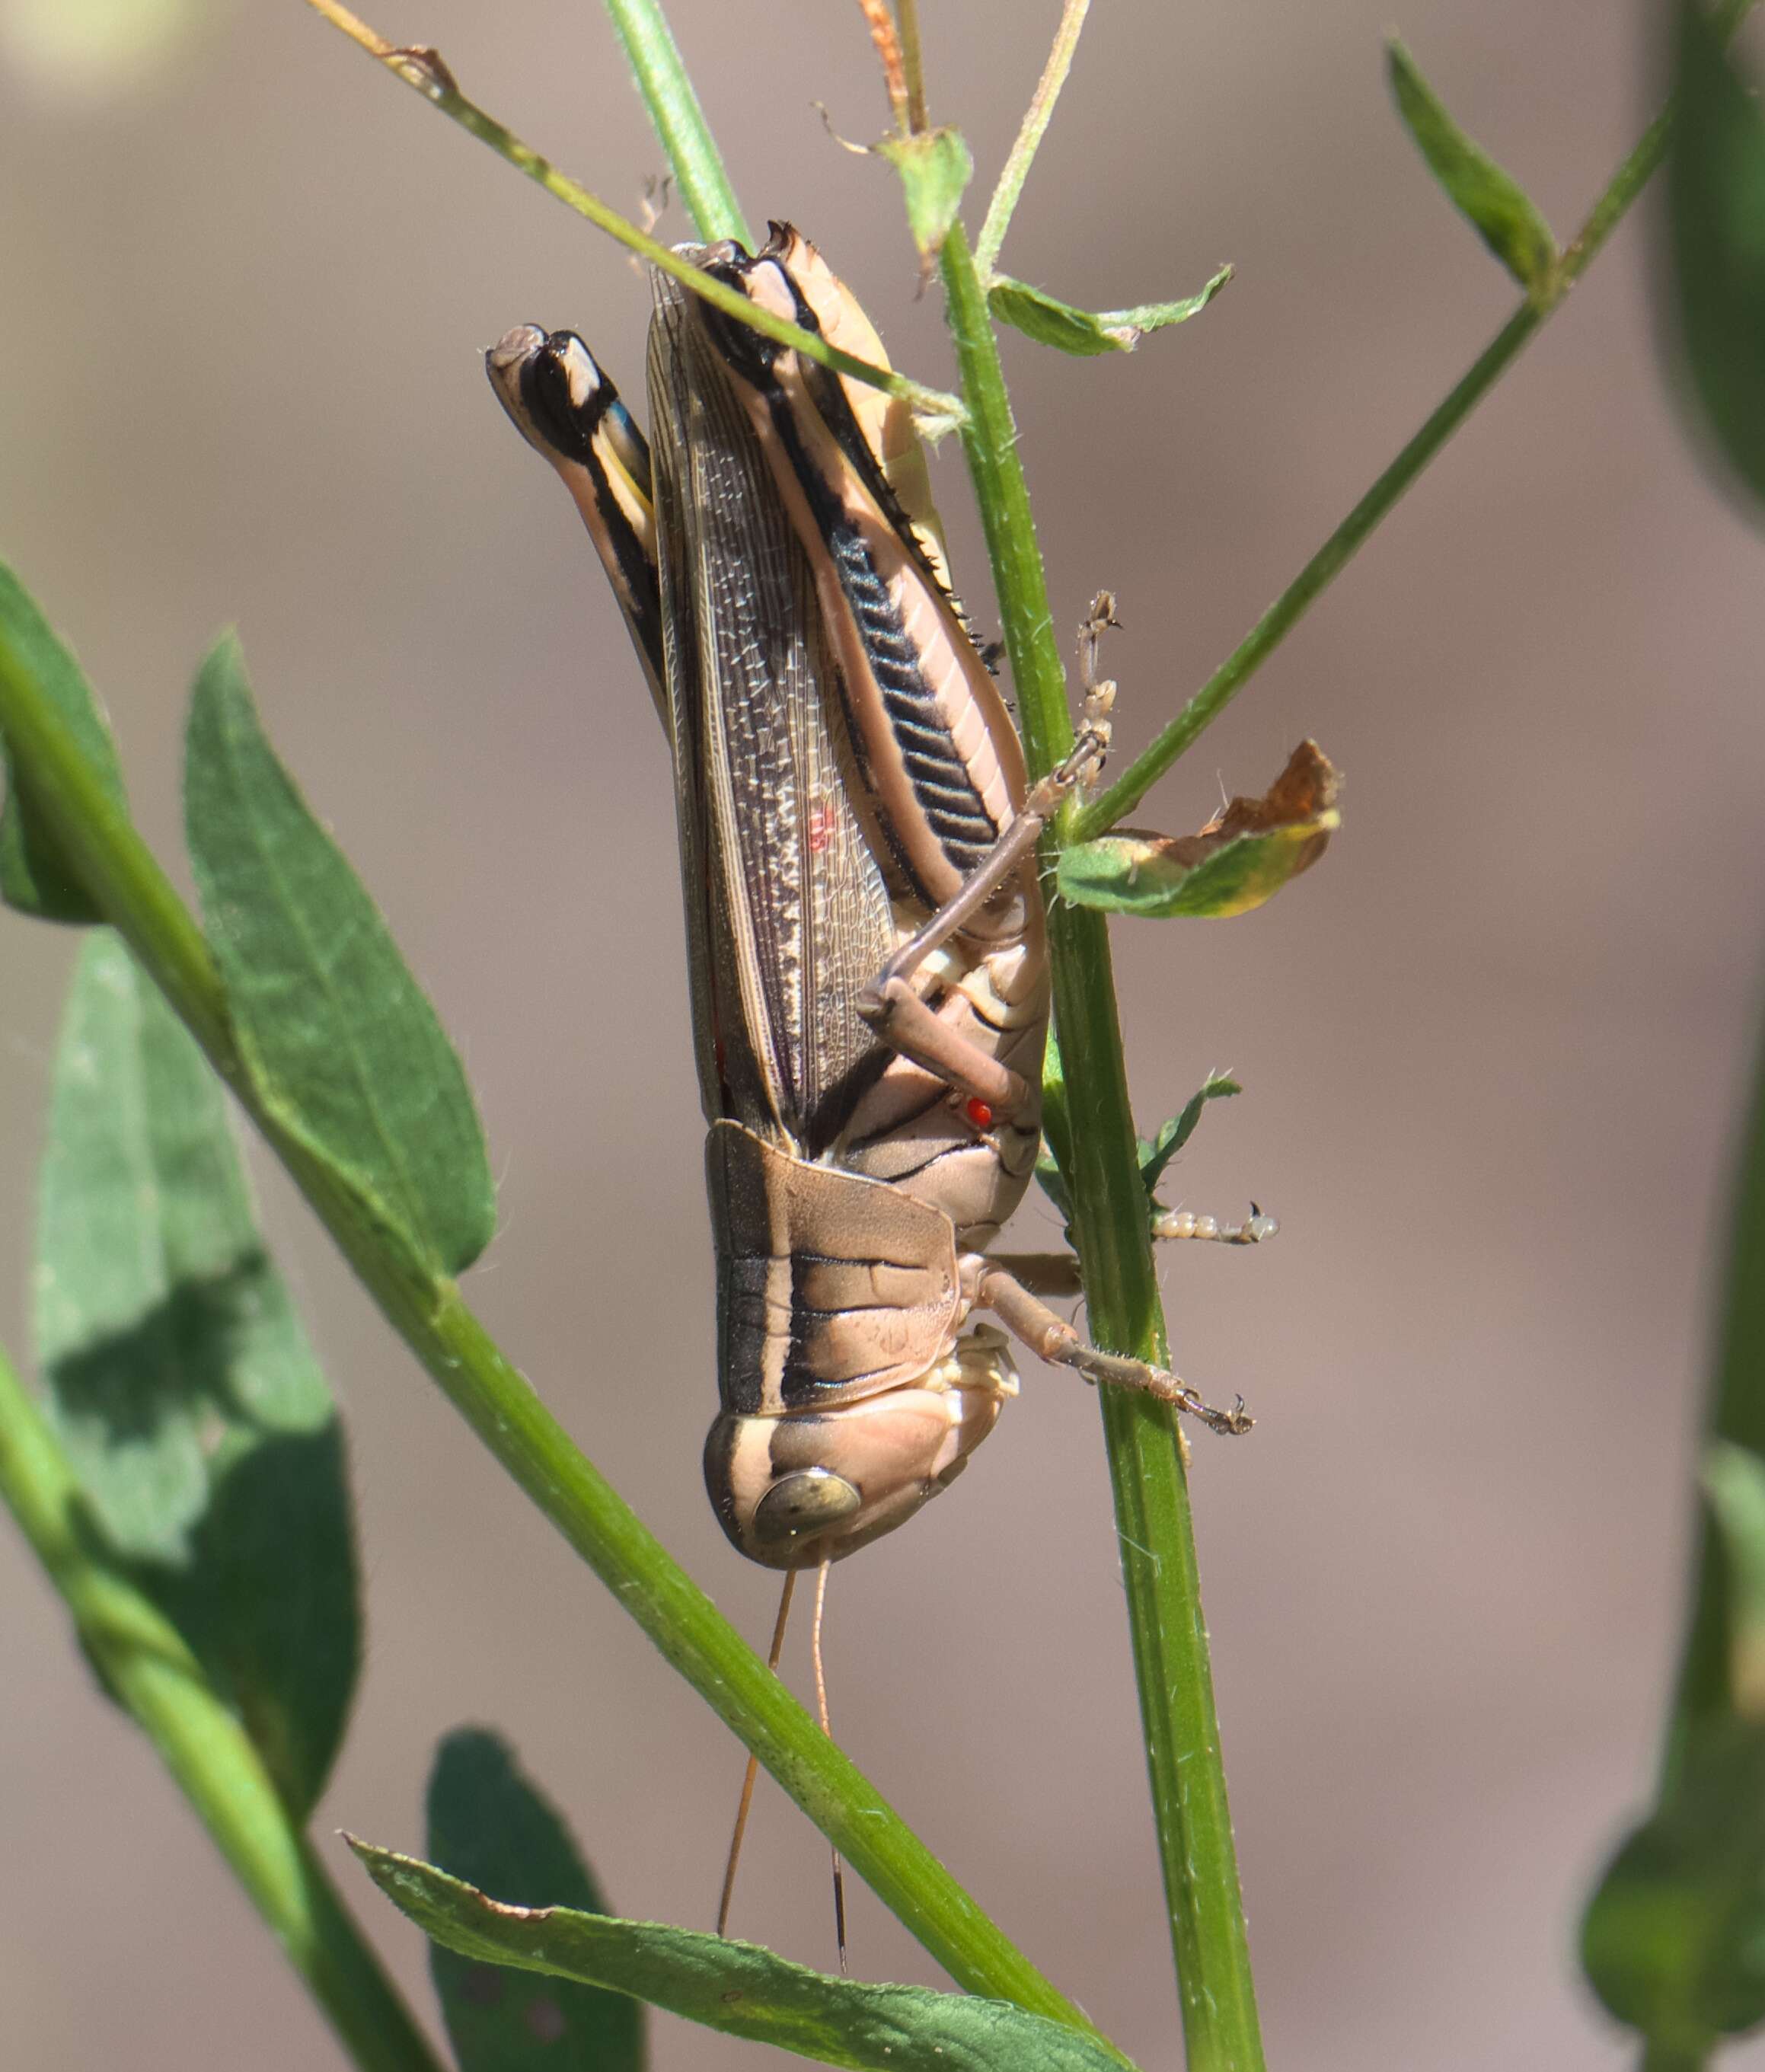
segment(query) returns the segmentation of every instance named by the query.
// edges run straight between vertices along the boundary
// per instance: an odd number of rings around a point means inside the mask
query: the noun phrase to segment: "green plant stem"
[[[1177,717],[1103,793],[1075,816],[1068,833],[1072,841],[1095,839],[1120,821],[1231,702],[1353,556],[1568,294],[1661,162],[1670,137],[1673,113],[1669,107],[1655,119],[1617,171],[1563,254],[1550,283],[1516,309],[1463,376],[1247,635]],[[1722,20],[1730,32],[1755,0],[1732,0]]]
[[[1702,2072],[1709,2060],[1709,2052],[1688,2051],[1672,2046],[1649,2043],[1645,2045],[1639,2061],[1640,2072]]]
[[[1726,1440],[1765,1461],[1765,1035],[1761,1035],[1746,1131],[1741,1141],[1714,1370],[1704,1420],[1703,1445]],[[1699,1503],[1683,1656],[1665,1733],[1660,1791],[1664,1800],[1679,1782],[1688,1745],[1698,1729],[1736,1712],[1731,1665],[1733,1622],[1726,1565],[1707,1503]]]
[[[1101,1392],[1131,1635],[1189,2072],[1260,2072],[1263,2058],[1200,1601],[1183,1445],[1172,1411],[1108,1388]],[[1050,915],[1055,1026],[1059,1043],[1063,1153],[1092,1332],[1105,1348],[1163,1360],[1166,1353],[1117,1010],[1107,927],[1101,914],[1057,906]],[[959,225],[946,240],[941,258],[949,317],[970,417],[963,442],[982,516],[1031,767],[1051,768],[1072,741],[1064,681],[1015,434],[981,285]]]
[[[0,639],[0,728],[34,799],[84,887],[167,995],[287,1169],[381,1309],[484,1444],[664,1654],[762,1762],[926,1949],[969,1991],[1002,1998],[1077,2028],[1092,2026],[995,1925],[779,1681],[594,1467],[476,1319],[453,1283],[432,1279],[364,1215],[355,1197],[265,1112],[240,1067],[226,1029],[225,999],[199,929],[133,826],[111,805],[76,740],[6,643]]]
[[[83,1646],[110,1692],[146,1735],[362,2072],[440,2072],[439,2064],[301,1831],[293,1825],[245,1729],[212,1688],[177,1630],[132,1583],[93,1551],[79,1486],[42,1411],[0,1350],[0,1493],[70,1612]]]
[[[725,314],[837,372],[904,398],[918,414],[941,421],[961,415],[961,400],[832,347],[821,337],[779,319],[645,232],[569,176],[462,92],[434,54],[393,45],[335,0],[307,0],[315,10],[432,105],[543,189],[657,269],[669,274]],[[660,74],[664,71],[662,52],[652,43],[645,47],[646,60]],[[677,99],[669,103],[670,120],[680,117],[682,106]],[[650,80],[641,72],[638,82],[648,101]],[[664,119],[651,105],[659,129]]]
[[[1091,0],[1064,0],[1062,14],[1043,71],[993,194],[975,249],[974,267],[983,285],[989,283],[1018,198],[1067,79]]]
[[[735,239],[751,249],[752,237],[669,24],[655,0],[605,0],[606,9],[632,68],[640,92],[664,148],[680,194],[701,240]]]

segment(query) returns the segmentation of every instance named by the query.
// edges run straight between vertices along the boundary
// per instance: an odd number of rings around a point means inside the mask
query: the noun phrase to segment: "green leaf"
[[[1491,252],[1524,287],[1534,292],[1549,285],[1558,257],[1554,237],[1541,213],[1521,187],[1455,124],[1418,70],[1402,43],[1393,36],[1387,45],[1388,74],[1401,117],[1433,174],[1456,208],[1468,219]]]
[[[35,1291],[37,1345],[53,1416],[103,1541],[173,1620],[242,1719],[297,1817],[315,1803],[341,1738],[360,1658],[356,1575],[342,1444],[329,1394],[280,1280],[265,1253],[218,1084],[188,1034],[109,930],[93,934],[83,951],[57,1053],[40,1182]]]
[[[756,1946],[704,1933],[568,1910],[504,1906],[429,1864],[351,1839],[351,1844],[383,1892],[430,1937],[463,1955],[623,1991],[701,2025],[840,2066],[892,2072],[1121,2072],[1125,2061],[1100,2039],[1004,2003],[899,1985],[862,1984],[814,1972]]]
[[[125,810],[122,779],[113,740],[84,674],[12,570],[0,562],[0,635],[68,726],[120,809]],[[88,924],[102,918],[84,893],[49,830],[41,823],[9,757],[6,758],[6,796],[0,813],[0,899],[22,912],[46,919]]]
[[[901,179],[909,227],[924,263],[928,269],[936,257],[953,221],[973,170],[972,155],[960,131],[945,127],[884,140],[871,148],[894,166]]]
[[[1240,1083],[1224,1075],[1211,1075],[1178,1116],[1166,1120],[1152,1138],[1139,1137],[1136,1144],[1141,1180],[1150,1200],[1168,1166],[1192,1137],[1208,1101],[1233,1096],[1243,1091]],[[1060,1213],[1070,1231],[1072,1216],[1069,1192],[1057,1162],[1044,1145],[1039,1152],[1035,1174],[1039,1183]]]
[[[994,317],[1040,343],[1075,356],[1094,356],[1108,353],[1132,352],[1146,334],[1187,321],[1206,307],[1233,277],[1234,269],[1229,264],[1220,268],[1197,294],[1184,298],[1103,312],[1090,312],[1059,301],[1040,290],[1006,276],[995,277],[988,290],[988,304]]]
[[[475,1260],[494,1232],[495,1194],[478,1116],[459,1060],[377,911],[345,858],[311,812],[261,730],[237,639],[224,638],[204,664],[195,686],[187,740],[186,816],[191,861],[241,1055],[260,1097],[277,1122],[346,1181],[377,1223],[432,1268],[457,1273]]]
[[[1598,1884],[1583,1924],[1582,1958],[1588,1978],[1606,2008],[1663,2053],[1701,2059],[1720,2036],[1741,2033],[1765,2021],[1765,1728],[1753,1721],[1715,1717],[1700,1724],[1686,1744],[1677,1782],[1653,1817],[1635,1831],[1619,1849]]]
[[[1235,1096],[1243,1091],[1240,1083],[1225,1075],[1212,1075],[1191,1098],[1178,1117],[1166,1120],[1153,1139],[1138,1139],[1138,1159],[1142,1181],[1150,1195],[1156,1190],[1167,1166],[1192,1137],[1207,1104],[1212,1100]]]
[[[1748,1449],[1719,1440],[1712,1444],[1705,1457],[1702,1485],[1720,1545],[1726,1581],[1724,1596],[1729,1632],[1728,1695],[1736,1712],[1753,1721],[1765,1722],[1765,1462]]]
[[[1294,750],[1279,779],[1261,799],[1236,798],[1195,836],[1170,837],[1127,831],[1063,850],[1057,865],[1058,890],[1071,903],[1152,918],[1230,916],[1252,910],[1318,861],[1339,821],[1338,774],[1313,744],[1306,741]]]
[[[1755,498],[1765,498],[1765,118],[1754,90],[1726,56],[1717,32],[1698,6],[1682,6],[1677,64],[1678,120],[1675,122],[1668,176],[1668,220],[1680,327],[1695,388],[1723,455]]]
[[[558,1814],[523,1774],[507,1745],[487,1731],[460,1729],[438,1746],[427,1794],[427,1850],[446,1872],[508,1903],[566,1906],[586,1914],[605,1914],[607,1905]],[[460,2072],[637,2072],[645,2062],[642,2004],[625,1995],[570,1982],[548,1983],[468,1957],[434,1941],[429,1947],[431,1973]]]

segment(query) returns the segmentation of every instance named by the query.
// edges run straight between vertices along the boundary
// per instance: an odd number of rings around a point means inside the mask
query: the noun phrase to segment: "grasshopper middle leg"
[[[1047,822],[1097,757],[1106,737],[1088,726],[1064,761],[1033,787],[1021,812],[956,894],[898,949],[860,997],[859,1009],[882,1041],[944,1080],[956,1091],[982,1103],[1000,1120],[1007,1120],[1023,1105],[1029,1092],[1024,1079],[985,1050],[940,1021],[911,981],[925,960],[952,937],[1031,857]]]

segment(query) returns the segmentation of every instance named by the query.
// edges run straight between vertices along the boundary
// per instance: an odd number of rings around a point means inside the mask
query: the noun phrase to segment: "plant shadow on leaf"
[[[342,1434],[327,1387],[281,1280],[264,1249],[219,1087],[191,1040],[114,935],[99,931],[84,945],[58,1050],[39,1200],[35,1334],[51,1413],[84,1492],[92,1551],[128,1574],[166,1613],[245,1725],[290,1810],[302,1819],[316,1800],[341,1740],[360,1662],[357,1575]]]

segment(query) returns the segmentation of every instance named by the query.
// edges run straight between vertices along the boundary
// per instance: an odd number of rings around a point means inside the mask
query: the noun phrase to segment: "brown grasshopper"
[[[1072,1260],[997,1261],[988,1251],[1035,1172],[1050,990],[1035,842],[1051,812],[1101,753],[1107,728],[1087,727],[1068,760],[1031,788],[1013,722],[951,593],[921,449],[903,403],[800,356],[656,274],[648,367],[652,452],[579,337],[520,327],[486,356],[492,381],[515,424],[564,479],[615,588],[672,744],[709,1198],[716,1260],[720,1408],[705,1446],[705,1481],[724,1531],[743,1555],[787,1574],[771,1655],[776,1666],[792,1581],[895,1528],[957,1477],[1018,1386],[1004,1332],[976,1318],[989,1312],[1038,1355],[1105,1383],[1141,1390],[1228,1433],[1249,1429],[1244,1410],[1216,1411],[1166,1370],[1090,1346],[1037,1293],[1076,1293]],[[730,242],[685,250],[702,269],[772,312],[876,364],[887,364],[870,321],[806,240],[778,225],[756,256]],[[1191,1218],[1179,1234],[1253,1241],[1273,1227],[1258,1216],[1236,1231]],[[1088,685],[1106,600],[1086,630]]]
[[[989,1311],[1041,1357],[1170,1403],[1222,1432],[1248,1428],[1242,1410],[1216,1411],[1165,1369],[1094,1349],[987,1250],[1033,1177],[1050,989],[1034,845],[1048,816],[1101,745],[1088,731],[1064,764],[1031,789],[1008,709],[954,602],[906,405],[780,346],[657,274],[648,360],[653,453],[578,337],[520,327],[486,356],[493,384],[512,419],[570,487],[616,592],[673,743],[699,1080],[708,1122],[707,1181],[717,1263],[720,1410],[704,1456],[710,1499],[732,1544],[755,1561],[790,1570],[844,1556],[902,1523],[958,1474],[1018,1385],[1002,1332],[970,1319]],[[797,232],[778,226],[757,256],[730,243],[689,250],[701,267],[776,314],[884,366],[882,344],[855,301]],[[1071,1285],[1064,1261],[1037,1280]]]

